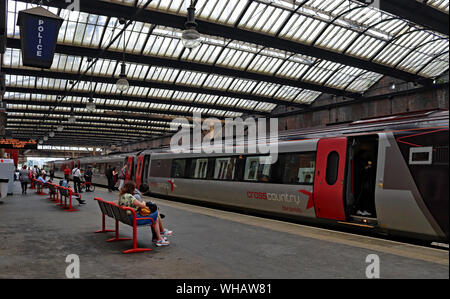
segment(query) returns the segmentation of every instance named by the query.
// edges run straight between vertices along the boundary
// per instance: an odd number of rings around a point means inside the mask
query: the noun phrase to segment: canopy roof
[[[202,35],[202,46],[192,50],[185,49],[180,39],[186,23],[186,10],[191,1],[173,0],[106,0],[100,1],[80,0],[80,11],[68,11],[65,0],[55,0],[43,7],[64,19],[59,35],[54,62],[50,70],[45,70],[23,67],[21,55],[19,29],[16,24],[19,11],[36,6],[25,1],[8,0],[7,50],[2,63],[2,72],[6,73],[7,91],[4,98],[8,111],[8,128],[15,137],[43,138],[61,124],[65,128],[45,143],[55,145],[95,145],[131,142],[172,134],[169,122],[178,117],[192,116],[192,112],[201,112],[204,117],[224,118],[251,115],[269,116],[280,105],[303,108],[309,106],[324,93],[355,98],[360,97],[384,76],[426,85],[449,69],[448,35],[414,23],[410,20],[365,5],[358,1],[338,0],[271,0],[195,0],[198,30]],[[115,86],[123,57],[125,58],[130,89],[122,93]],[[448,15],[449,0],[431,0],[421,4]],[[97,109],[90,113],[86,108],[90,95],[94,100]],[[119,23],[120,18],[133,21],[122,33],[124,26]],[[77,117],[76,123],[67,123],[70,113]]]

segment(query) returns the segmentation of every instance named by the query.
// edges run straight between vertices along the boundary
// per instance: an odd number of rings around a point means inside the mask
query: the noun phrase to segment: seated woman
[[[146,204],[146,206],[150,208],[150,206],[157,207],[159,213],[158,214],[158,221],[160,229],[160,234],[161,232],[162,237],[167,237],[172,235],[174,231],[167,230],[169,229],[164,228],[162,221],[165,217],[162,213],[159,212],[159,209],[154,202],[151,201],[147,202],[143,201],[142,196],[142,194],[146,194],[149,190],[149,186],[145,183],[140,186],[139,190],[135,189],[133,196],[140,202],[142,202]],[[154,232],[154,228],[152,227],[153,236],[153,240],[156,240],[156,235]]]
[[[145,217],[139,214],[139,208],[147,208],[146,204],[137,200],[133,195],[135,192],[135,184],[132,182],[126,182],[120,191],[119,205],[132,208],[136,211],[136,217],[141,219],[137,221],[137,225],[146,225],[146,224],[150,225],[154,224],[154,232],[156,236],[156,244],[159,248],[159,246],[166,246],[170,244],[166,239],[162,237],[160,231],[160,227],[158,219],[158,211],[155,212]]]

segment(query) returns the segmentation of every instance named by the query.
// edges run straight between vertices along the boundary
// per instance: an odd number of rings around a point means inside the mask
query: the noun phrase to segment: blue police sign
[[[58,34],[63,21],[63,19],[56,15],[41,7],[37,7],[31,9],[20,11],[18,18],[18,25],[20,28],[21,43],[23,64],[25,66],[49,69],[52,65]]]

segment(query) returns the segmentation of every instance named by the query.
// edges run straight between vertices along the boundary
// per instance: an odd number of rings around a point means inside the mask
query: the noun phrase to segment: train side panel
[[[427,208],[404,159],[400,151],[395,138],[392,133],[379,134],[380,139],[379,146],[379,161],[384,163],[378,163],[375,201],[377,216],[378,214],[378,224],[382,228],[394,231],[411,233],[426,236],[445,238],[445,234]]]

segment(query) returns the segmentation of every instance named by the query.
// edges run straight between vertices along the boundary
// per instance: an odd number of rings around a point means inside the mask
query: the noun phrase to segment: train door
[[[344,204],[345,171],[347,151],[347,138],[343,137],[341,138],[321,139],[318,144],[314,189],[314,204],[317,217],[338,220],[346,220]]]
[[[142,175],[142,183],[144,183],[148,182],[149,174],[150,167],[149,169],[150,163],[150,155],[145,155],[144,159]]]
[[[126,166],[127,164],[127,172],[125,177],[125,181],[131,181],[132,177],[134,157],[133,156],[129,156],[127,159]]]
[[[379,140],[378,135],[371,135],[367,136],[349,137],[348,148],[347,192],[346,201],[347,213],[352,216],[353,220],[358,220],[357,217],[372,218],[376,218],[375,201],[376,172],[378,161],[378,148]]]
[[[142,183],[143,171],[144,167],[144,156],[138,156],[137,159],[135,177],[136,187],[138,190]]]

